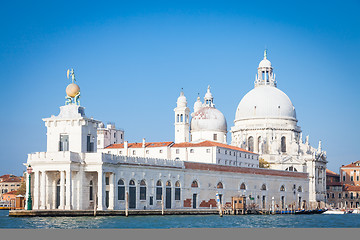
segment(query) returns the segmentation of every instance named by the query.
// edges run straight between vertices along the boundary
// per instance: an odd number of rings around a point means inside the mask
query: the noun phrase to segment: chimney
[[[142,147],[145,148],[145,138],[143,138],[142,141]]]
[[[128,141],[125,141],[124,144],[124,150],[126,154],[127,157],[128,153]]]

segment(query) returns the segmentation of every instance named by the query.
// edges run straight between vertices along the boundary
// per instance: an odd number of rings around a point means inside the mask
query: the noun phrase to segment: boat
[[[352,210],[345,210],[333,209],[329,209],[326,211],[322,213],[325,214],[349,214],[353,212]]]
[[[0,210],[10,210],[10,203],[5,201],[0,201]]]

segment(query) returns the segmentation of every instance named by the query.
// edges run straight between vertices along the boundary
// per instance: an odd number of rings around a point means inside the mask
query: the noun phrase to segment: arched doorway
[[[134,180],[130,180],[129,185],[129,208],[133,208],[132,209],[136,208],[136,189],[135,182]]]
[[[171,183],[172,182],[168,181],[166,183],[166,194],[165,199],[166,197],[165,206],[167,209],[171,208],[171,192],[172,194],[171,187]]]

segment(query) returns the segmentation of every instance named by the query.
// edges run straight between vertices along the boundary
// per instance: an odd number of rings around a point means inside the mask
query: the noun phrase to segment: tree
[[[23,181],[17,191],[17,195],[18,194],[25,196],[26,192],[26,183],[24,180],[24,183]]]
[[[270,164],[262,158],[259,158],[259,167],[262,168],[269,168],[270,166]]]

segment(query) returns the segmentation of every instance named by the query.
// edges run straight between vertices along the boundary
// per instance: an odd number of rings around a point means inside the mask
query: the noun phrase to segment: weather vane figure
[[[65,105],[74,104],[80,105],[80,99],[79,101],[80,95],[80,87],[75,83],[73,82],[76,82],[75,78],[75,74],[73,69],[68,69],[67,72],[67,77],[69,80],[71,76],[71,79],[72,83],[71,83],[67,86],[66,91],[67,96],[64,98],[66,98]]]

